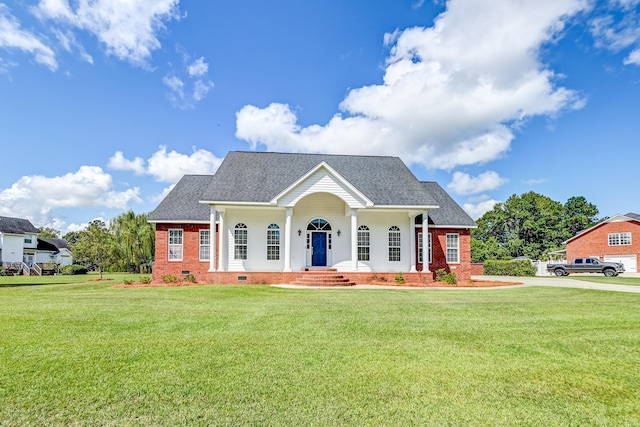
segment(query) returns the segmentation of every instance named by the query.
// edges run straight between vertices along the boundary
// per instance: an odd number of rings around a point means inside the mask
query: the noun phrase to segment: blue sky
[[[640,157],[640,0],[589,1],[585,0],[456,0],[431,2],[415,0],[236,1],[122,0],[0,1],[0,145],[3,155],[0,177],[0,215],[29,218],[36,226],[50,226],[67,233],[96,218],[110,219],[124,211],[149,212],[184,173],[213,173],[229,150],[241,150],[389,155],[401,156],[420,180],[437,180],[474,219],[514,194],[534,191],[564,203],[571,196],[583,196],[599,208],[601,216],[640,211],[637,168]]]

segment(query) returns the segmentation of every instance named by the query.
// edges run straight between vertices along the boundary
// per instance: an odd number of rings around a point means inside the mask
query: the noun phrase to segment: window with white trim
[[[357,243],[358,261],[370,261],[370,232],[369,227],[365,225],[358,226],[357,237]]]
[[[608,246],[614,246],[631,245],[631,232],[623,232],[619,233],[612,233],[608,235]]]
[[[399,227],[395,226],[391,226],[389,229],[388,238],[388,253],[390,262],[396,262],[401,261],[401,235]]]
[[[243,223],[237,223],[234,229],[234,260],[247,260],[248,250],[248,233],[247,226]]]
[[[280,248],[280,230],[278,224],[270,224],[267,228],[267,260],[279,260]]]
[[[181,261],[183,258],[183,229],[169,229],[168,232],[169,236],[168,241],[168,260]]]
[[[423,240],[423,233],[419,231],[418,236],[418,263],[424,263],[423,256],[424,256],[423,245],[424,245]],[[432,234],[428,232],[427,253],[427,263],[430,264],[432,263]]]
[[[446,234],[446,259],[447,263],[460,263],[459,254],[459,234]]]
[[[210,235],[210,229],[201,229],[199,232],[199,261],[208,261],[210,258],[210,242],[211,244]]]

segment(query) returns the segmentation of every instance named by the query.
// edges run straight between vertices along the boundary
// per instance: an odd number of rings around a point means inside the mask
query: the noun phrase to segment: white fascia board
[[[347,180],[331,167],[324,161],[319,163],[319,164],[290,185],[272,199],[270,203],[277,204],[279,200],[302,183],[312,175],[321,169],[325,169],[334,178],[341,184],[347,188],[363,201],[366,207],[370,207],[374,206],[373,202]]]
[[[227,207],[232,206],[247,207],[251,207],[251,206],[263,208],[268,207],[276,207],[273,203],[265,202],[247,202],[225,201],[199,201],[200,204],[204,204],[214,206],[222,206]]]
[[[429,224],[429,229],[435,228],[450,229],[467,229],[478,228],[478,226],[458,225],[437,225]]]
[[[379,210],[391,210],[395,211],[400,210],[410,210],[427,211],[433,209],[437,209],[441,206],[437,205],[425,205],[421,206],[411,205],[377,205],[372,209]]]

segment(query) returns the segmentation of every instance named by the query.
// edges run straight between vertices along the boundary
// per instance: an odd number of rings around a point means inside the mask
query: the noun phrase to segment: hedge
[[[87,268],[81,265],[73,264],[72,265],[68,265],[63,267],[62,270],[62,275],[66,275],[87,274],[88,270]]]
[[[484,262],[484,275],[509,276],[536,276],[536,268],[527,260],[504,261],[498,260],[488,260]]]

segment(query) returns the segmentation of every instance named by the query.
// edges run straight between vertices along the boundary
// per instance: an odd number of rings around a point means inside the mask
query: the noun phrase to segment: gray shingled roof
[[[209,220],[210,210],[209,206],[199,203],[202,198],[202,192],[209,184],[214,177],[210,175],[185,175],[174,187],[161,202],[158,206],[148,217],[149,222],[166,221],[181,221],[188,222]]]
[[[436,202],[399,158],[395,157],[282,153],[260,152],[229,152],[209,185],[202,194],[203,200],[225,202],[258,202],[267,203],[284,190],[318,165],[324,161],[376,205],[396,205],[423,206],[436,205]]]
[[[276,196],[323,161],[331,167],[377,205],[440,206],[429,211],[430,223],[441,226],[452,226],[475,227],[475,223],[449,195],[435,182],[419,182],[399,158],[393,157],[271,153],[259,152],[230,152],[214,175],[185,175],[149,216],[151,222],[170,221],[209,221],[209,207],[198,201],[257,202],[268,203]]]
[[[640,216],[639,214],[631,213],[632,212],[628,213],[625,216],[633,219],[636,220],[640,221]]]
[[[437,182],[421,182],[424,187],[434,198],[439,206],[438,209],[429,210],[428,215],[430,224],[438,226],[450,226],[477,227],[476,223],[472,219],[450,196]]]
[[[15,234],[38,233],[38,230],[29,220],[20,218],[16,218],[0,216],[0,233]]]
[[[65,239],[57,238],[38,238],[38,242],[37,249],[57,250],[64,248],[70,250],[69,243]]]

